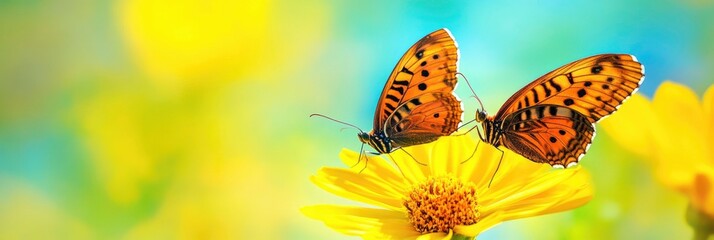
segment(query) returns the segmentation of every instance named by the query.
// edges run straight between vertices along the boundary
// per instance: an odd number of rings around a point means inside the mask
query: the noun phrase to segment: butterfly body
[[[574,166],[587,151],[595,135],[595,123],[612,113],[632,94],[636,91],[644,78],[644,68],[633,55],[621,54],[603,54],[585,58],[563,66],[537,79],[509,98],[496,115],[490,116],[482,110],[476,112],[476,121],[481,122],[484,133],[482,140],[496,147],[503,146],[535,162],[546,163],[559,168]]]
[[[376,150],[378,154],[391,153],[393,150],[392,143],[389,137],[388,137],[382,132],[376,132],[372,131],[368,133],[364,132],[358,133],[358,137],[361,142],[369,145]]]

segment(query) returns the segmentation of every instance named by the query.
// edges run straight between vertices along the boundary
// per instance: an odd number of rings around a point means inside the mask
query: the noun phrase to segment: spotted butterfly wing
[[[584,115],[570,108],[554,105],[545,105],[524,108],[508,116],[503,122],[503,133],[502,142],[504,146],[518,153],[535,162],[551,164],[553,166],[568,166],[572,163],[576,163],[587,150],[595,134],[594,126]]]
[[[457,80],[456,76],[458,55],[457,44],[447,29],[440,29],[424,37],[411,46],[395,66],[384,87],[374,115],[373,129],[369,134],[369,139],[360,137],[362,141],[369,144],[381,153],[391,152],[393,148],[403,147],[435,141],[438,137],[449,135],[456,131],[461,120],[462,110],[461,103],[453,93]]]
[[[453,95],[439,92],[425,94],[415,98],[405,103],[399,108],[387,122],[384,130],[396,146],[407,146],[426,143],[434,141],[442,136],[451,134],[456,130],[461,118],[462,111],[460,101]]]
[[[483,124],[486,134],[486,141],[496,146],[503,145],[535,162],[546,163],[556,167],[568,167],[576,164],[588,149],[595,134],[594,124],[615,111],[632,94],[637,90],[644,78],[644,68],[634,56],[626,54],[603,54],[585,58],[563,66],[537,79],[509,98],[495,116],[486,118]]]

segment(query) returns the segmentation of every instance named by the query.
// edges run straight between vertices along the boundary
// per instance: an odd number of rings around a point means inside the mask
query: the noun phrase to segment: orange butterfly
[[[475,120],[481,123],[486,136],[480,136],[482,140],[496,147],[503,146],[537,163],[547,163],[556,168],[565,168],[575,166],[588,149],[595,135],[595,123],[617,110],[622,103],[637,90],[644,79],[644,67],[634,56],[626,54],[602,54],[581,59],[561,67],[535,80],[517,92],[507,100],[495,116],[488,116],[483,108],[477,111]]]
[[[373,128],[369,133],[365,132],[353,125],[318,114],[310,115],[324,117],[357,128],[360,132],[358,136],[360,141],[373,147],[379,154],[390,153],[399,148],[431,142],[442,136],[446,136],[456,131],[462,117],[462,111],[461,103],[453,93],[457,80],[456,76],[458,55],[457,44],[447,29],[440,29],[427,35],[411,46],[395,66],[383,89],[374,115]]]

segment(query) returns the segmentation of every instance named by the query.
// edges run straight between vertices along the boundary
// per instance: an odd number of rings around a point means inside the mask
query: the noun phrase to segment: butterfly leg
[[[399,166],[399,165],[394,159],[391,155],[391,153],[387,153],[387,154],[389,157],[394,163],[397,168],[405,179],[407,178],[403,171],[402,170]]]
[[[366,155],[367,154],[373,155],[374,156],[378,156],[382,154],[378,152],[376,152],[366,151],[365,158],[365,163],[364,167],[358,172],[360,173],[365,170],[368,166],[368,162],[369,160]]]
[[[488,186],[490,189],[490,186],[492,182],[495,177],[495,176],[499,169],[503,158],[504,152],[503,150],[497,148],[495,148],[501,152],[501,157],[500,155],[499,161],[492,177],[489,182]]]
[[[465,160],[459,163],[462,164],[466,162],[472,158],[475,154],[481,142],[485,141],[481,134],[480,129],[477,128],[477,126],[474,126],[474,128],[476,128],[480,138],[482,140],[477,143],[476,147],[470,156]],[[473,130],[473,128],[469,130],[469,131]]]
[[[478,127],[478,125],[474,125],[476,126],[472,127],[467,131],[466,132],[452,135],[450,136],[461,136],[465,135],[469,133],[474,129]],[[472,120],[466,123],[461,126],[462,127],[466,125],[471,123],[472,122],[476,120]]]
[[[426,165],[428,164],[420,162],[408,152],[402,148],[400,147],[401,148],[397,148],[399,149],[406,153],[408,155],[417,163],[424,166],[428,166]]]
[[[365,156],[365,167],[360,170],[359,173],[360,173],[367,167],[368,159],[365,152],[364,151],[364,142],[361,146],[360,150],[360,154],[359,155],[358,160],[354,165],[350,166],[350,168],[354,168],[355,167],[361,162],[362,158],[362,156]]]
[[[482,141],[479,141],[476,146],[474,150],[470,156],[465,160],[460,162],[460,164],[463,164],[470,160],[475,154],[481,142]]]

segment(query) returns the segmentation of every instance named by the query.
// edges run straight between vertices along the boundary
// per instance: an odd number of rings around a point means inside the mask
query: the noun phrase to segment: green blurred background
[[[650,97],[661,81],[669,79],[688,85],[700,94],[714,81],[714,2],[710,0],[663,1],[435,1],[331,1],[319,0],[179,1],[0,0],[0,239],[280,239],[293,238],[332,239],[344,237],[299,214],[299,206],[323,203],[354,204],[319,190],[307,180],[320,166],[340,166],[337,155],[341,148],[359,149],[356,133],[323,119],[308,119],[308,114],[320,112],[369,129],[379,93],[392,67],[408,47],[424,35],[443,26],[449,28],[459,43],[461,54],[460,71],[466,74],[492,114],[510,95],[535,78],[559,66],[585,56],[611,52],[635,54],[646,67],[648,76],[640,91]],[[542,239],[686,239],[692,235],[682,218],[687,200],[658,185],[643,162],[617,147],[602,130],[582,164],[592,172],[597,192],[591,202],[575,211],[504,223],[484,233],[479,239],[523,238]],[[463,83],[457,92],[465,102],[467,120],[472,118],[476,105]]]

